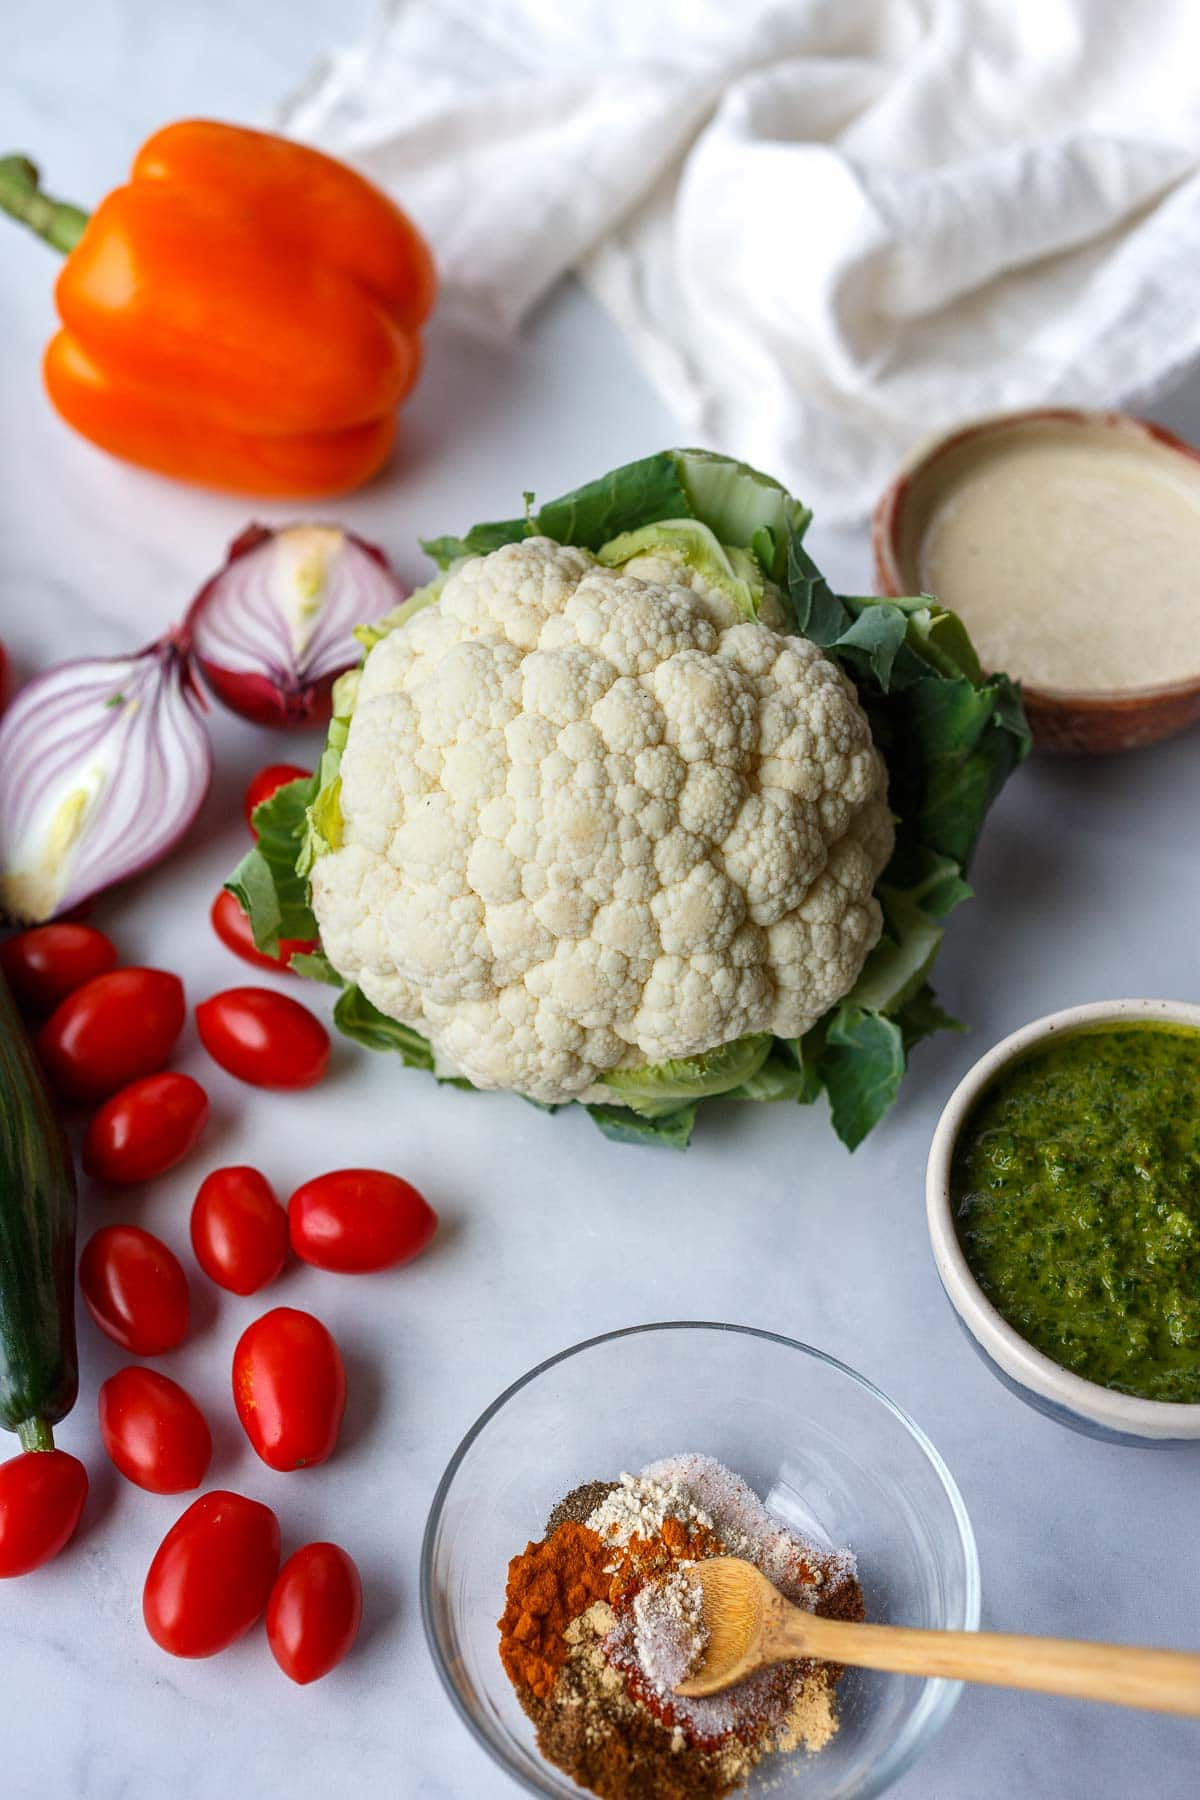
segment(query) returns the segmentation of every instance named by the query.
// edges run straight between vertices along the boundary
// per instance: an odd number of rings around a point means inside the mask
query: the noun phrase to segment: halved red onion
[[[352,634],[355,625],[372,623],[405,599],[407,592],[380,549],[336,526],[301,525],[272,530],[254,524],[232,544],[226,566],[202,588],[185,622],[194,654],[215,694],[232,710],[257,723],[280,727],[308,727],[326,722],[330,715],[330,692],[337,677],[358,662],[361,651]]]
[[[43,921],[69,911],[94,894],[151,866],[171,849],[191,825],[207,791],[213,757],[182,635],[176,631],[134,656],[67,662],[34,679],[17,694],[0,721],[0,912],[22,923]]]

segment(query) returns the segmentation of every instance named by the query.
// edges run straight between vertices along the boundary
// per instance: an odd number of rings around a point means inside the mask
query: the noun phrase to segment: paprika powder
[[[548,1696],[567,1655],[566,1629],[592,1602],[607,1595],[611,1578],[605,1571],[611,1556],[595,1532],[571,1520],[559,1526],[547,1540],[528,1543],[525,1552],[510,1561],[504,1613],[499,1621],[501,1661],[511,1681],[541,1697]]]

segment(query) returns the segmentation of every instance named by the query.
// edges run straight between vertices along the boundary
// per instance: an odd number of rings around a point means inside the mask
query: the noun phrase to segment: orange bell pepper
[[[90,217],[39,192],[36,170],[23,158],[0,159],[0,204],[68,254],[54,290],[62,327],[47,348],[43,372],[50,397],[62,417],[85,437],[121,458],[181,479],[249,494],[301,497],[339,493],[366,481],[387,458],[395,435],[395,411],[420,371],[421,327],[434,304],[435,278],[430,252],[413,223],[384,194],[344,164],[281,137],[208,121],[170,124],[147,140],[135,158],[129,183],[109,194]]]

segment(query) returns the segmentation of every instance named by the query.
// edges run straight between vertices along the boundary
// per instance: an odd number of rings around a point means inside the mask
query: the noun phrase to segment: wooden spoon
[[[702,1667],[674,1690],[680,1696],[703,1697],[721,1691],[765,1667],[796,1658],[810,1658],[887,1671],[1005,1686],[1190,1716],[1200,1716],[1200,1654],[1030,1636],[926,1629],[837,1621],[817,1616],[786,1600],[754,1565],[731,1556],[702,1560],[686,1572],[701,1591],[708,1642]]]

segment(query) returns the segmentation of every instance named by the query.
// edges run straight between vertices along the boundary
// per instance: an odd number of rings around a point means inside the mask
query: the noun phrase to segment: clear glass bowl
[[[782,1520],[818,1542],[855,1551],[869,1618],[917,1626],[977,1629],[980,1603],[978,1559],[970,1522],[955,1482],[926,1436],[886,1396],[856,1372],[811,1347],[768,1333],[730,1325],[679,1322],[647,1325],[590,1339],[541,1364],[503,1393],[472,1427],[454,1454],[434,1498],[422,1548],[421,1599],[427,1637],[438,1672],[461,1718],[492,1757],[529,1793],[577,1800],[582,1790],[543,1759],[499,1659],[496,1621],[502,1611],[508,1560],[541,1535],[549,1510],[570,1488],[683,1451],[710,1453],[746,1479]],[[839,1688],[840,1731],[823,1751],[765,1758],[748,1789],[825,1800],[878,1795],[909,1767],[944,1724],[958,1697],[959,1683],[848,1670]]]

